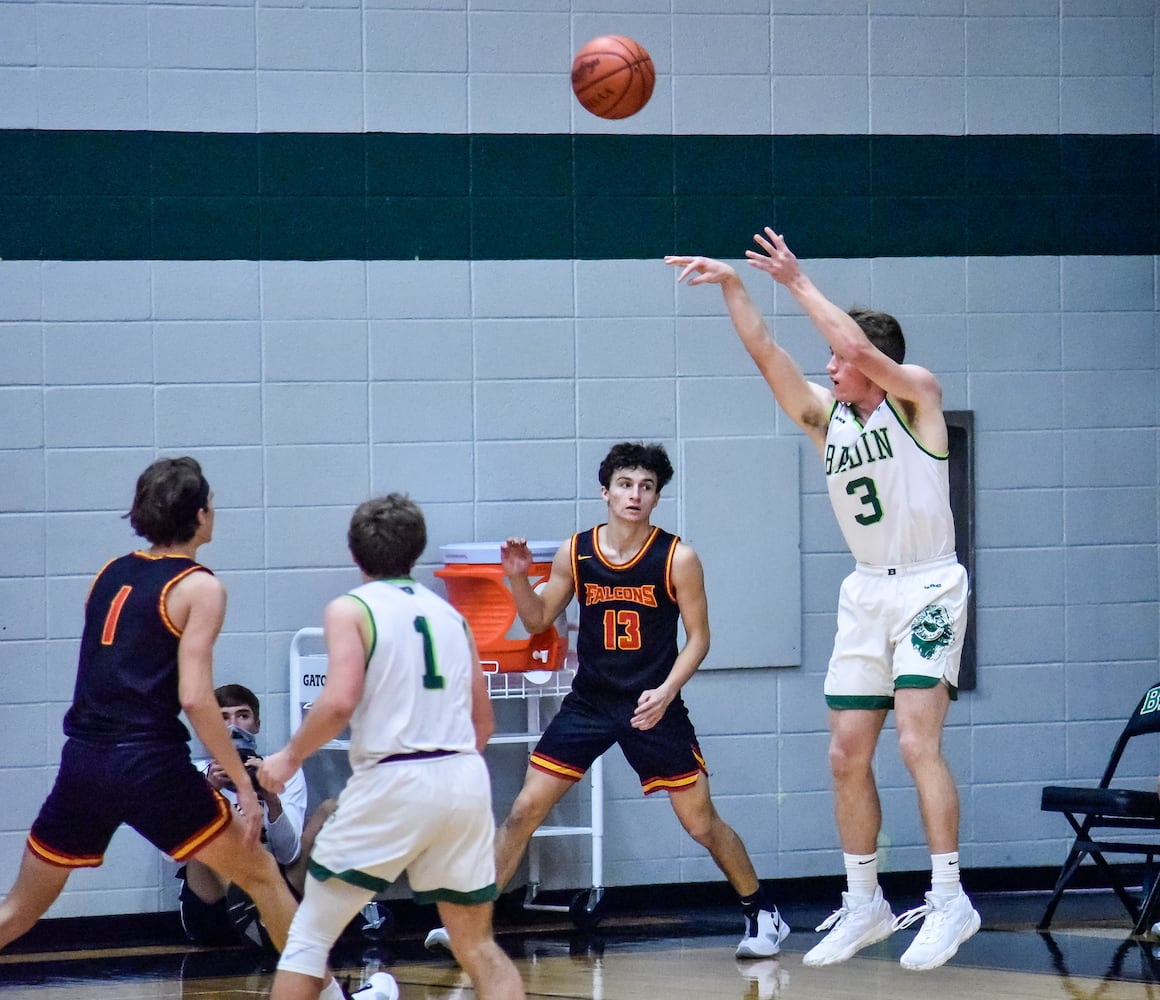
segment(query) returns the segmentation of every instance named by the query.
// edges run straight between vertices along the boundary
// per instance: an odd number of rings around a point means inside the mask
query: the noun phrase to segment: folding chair
[[[1047,929],[1064,892],[1084,859],[1090,856],[1134,921],[1133,933],[1139,935],[1147,932],[1160,906],[1160,873],[1156,858],[1160,853],[1160,800],[1155,789],[1143,790],[1112,786],[1122,759],[1131,741],[1146,734],[1160,733],[1160,683],[1145,692],[1115,744],[1099,784],[1094,788],[1047,786],[1042,789],[1041,810],[1062,813],[1077,835],[1061,870],[1039,926],[1040,931]],[[1151,886],[1141,906],[1128,891],[1118,867],[1109,864],[1105,856],[1110,854],[1144,855],[1146,868],[1145,886]],[[1146,760],[1153,776],[1160,767],[1160,755],[1153,748]],[[1137,839],[1117,839],[1134,835]]]

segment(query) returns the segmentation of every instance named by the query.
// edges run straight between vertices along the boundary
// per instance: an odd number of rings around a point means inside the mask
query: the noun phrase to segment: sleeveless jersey
[[[572,571],[579,608],[577,645],[578,667],[572,689],[587,697],[625,696],[635,700],[643,690],[654,688],[665,680],[678,654],[677,637],[679,610],[671,585],[671,563],[679,538],[656,527],[631,562],[619,565],[608,562],[599,548],[598,527],[574,536],[571,541]]]
[[[920,446],[887,398],[877,407],[863,426],[850,406],[836,401],[831,411],[823,460],[827,485],[834,512],[850,550],[859,563],[892,567],[935,559],[955,553],[955,533],[949,498],[948,456],[933,454]]]
[[[353,770],[370,768],[388,756],[442,750],[475,754],[475,732],[472,722],[472,680],[474,665],[463,616],[432,590],[410,579],[373,580],[349,592],[370,614],[375,639],[367,663],[363,696],[351,719],[350,761]]]
[[[193,572],[212,572],[186,556],[152,556],[139,550],[108,562],[95,576],[87,599],[73,702],[64,719],[64,734],[89,741],[119,743],[164,740],[189,741],[189,732],[180,720],[177,654],[181,633],[168,618],[165,601],[172,586]]]

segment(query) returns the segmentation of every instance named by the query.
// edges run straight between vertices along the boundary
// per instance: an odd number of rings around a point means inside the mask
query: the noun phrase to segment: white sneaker
[[[783,969],[775,958],[755,961],[736,962],[736,967],[740,975],[749,982],[745,1000],[778,1000],[783,989],[789,985],[790,975]]]
[[[779,953],[781,943],[788,935],[791,929],[776,909],[771,910],[760,910],[753,917],[745,916],[746,932],[736,950],[736,958],[771,958]]]
[[[817,931],[829,930],[828,934],[803,957],[803,964],[812,967],[822,967],[846,961],[859,950],[886,939],[894,930],[894,917],[889,905],[884,898],[880,887],[876,887],[874,897],[860,902],[848,892],[842,892],[842,906],[817,927]]]
[[[388,973],[380,971],[371,976],[369,980],[358,990],[351,995],[352,1000],[399,1000],[400,992],[396,980]]]
[[[450,955],[451,951],[449,935],[445,927],[440,926],[435,928],[429,932],[425,939],[424,944],[425,949],[436,954]]]
[[[1153,936],[1160,937],[1160,922],[1154,923],[1151,928],[1151,933]]]
[[[925,904],[901,914],[895,922],[895,929],[901,929],[923,918],[923,925],[914,940],[901,957],[900,964],[908,970],[929,970],[941,966],[956,953],[960,945],[976,933],[982,921],[961,886],[957,896],[948,898],[929,892],[925,894]]]

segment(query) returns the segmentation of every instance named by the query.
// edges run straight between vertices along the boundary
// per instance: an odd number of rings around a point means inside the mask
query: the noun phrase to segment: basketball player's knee
[[[251,863],[239,865],[231,880],[251,896],[270,890],[280,882],[282,877],[272,856],[262,847],[256,852]]]
[[[468,944],[458,943],[452,938],[451,942],[453,954],[460,965],[475,983],[493,983],[505,959],[502,951],[492,938],[475,938]]]
[[[686,826],[686,830],[692,839],[699,845],[707,849],[711,849],[714,845],[715,839],[711,825],[706,824],[691,824]]]
[[[712,850],[719,840],[729,829],[713,808],[682,815],[679,817],[684,828],[691,838],[702,847]]]
[[[286,944],[278,963],[279,969],[321,979],[325,978],[329,954],[334,942],[333,932],[326,927],[316,911],[300,908],[291,925]]]
[[[843,741],[833,740],[830,745],[828,755],[831,772],[835,779],[840,781],[869,773],[871,759],[869,755],[857,752]]]
[[[926,734],[915,732],[900,732],[898,744],[900,757],[907,768],[912,774],[938,761],[941,755],[939,740],[928,738]]]
[[[538,797],[531,795],[526,792],[521,792],[514,801],[508,816],[504,824],[509,832],[530,836],[543,822],[551,808],[545,807]]]

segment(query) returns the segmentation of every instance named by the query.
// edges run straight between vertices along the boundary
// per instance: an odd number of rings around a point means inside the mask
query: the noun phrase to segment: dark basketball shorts
[[[27,846],[44,861],[66,868],[99,867],[115,830],[125,822],[155,846],[178,861],[188,859],[228,827],[232,817],[228,802],[210,787],[203,774],[192,765],[187,743],[152,743],[102,744],[71,738],[65,742],[56,782],[33,824]]]
[[[630,723],[636,701],[620,701],[603,708],[573,691],[568,694],[531,755],[530,766],[544,773],[572,781],[579,781],[597,758],[614,744],[619,745],[628,763],[637,774],[645,795],[658,791],[677,791],[694,785],[700,772],[707,772],[687,709],[680,698],[670,704],[660,722],[650,730],[635,730]]]

